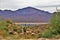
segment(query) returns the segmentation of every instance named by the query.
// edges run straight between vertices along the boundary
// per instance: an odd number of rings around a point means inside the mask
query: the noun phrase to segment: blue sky
[[[14,10],[12,11],[19,9],[30,6],[32,7],[36,7],[35,8],[47,11],[52,12],[56,11],[55,7],[56,8],[57,5],[58,9],[60,9],[60,0],[0,0],[0,9],[3,10],[7,9],[8,10]]]

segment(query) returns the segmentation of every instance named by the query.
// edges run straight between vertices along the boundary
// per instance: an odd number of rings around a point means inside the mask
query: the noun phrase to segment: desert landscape
[[[22,9],[16,10],[18,11],[4,10],[5,11],[0,10],[0,39],[3,40],[16,40],[14,39],[19,40],[59,40],[60,38],[60,12],[57,11],[57,12],[50,13],[46,11],[41,10],[31,7],[27,7]],[[33,10],[33,11],[32,12],[32,10]]]

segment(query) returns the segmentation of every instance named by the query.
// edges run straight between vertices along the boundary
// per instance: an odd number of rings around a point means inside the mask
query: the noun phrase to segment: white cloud
[[[60,5],[60,0],[0,0],[0,9],[4,9],[2,10],[7,9],[14,10],[25,7],[30,6],[34,7],[39,8],[41,7],[40,6],[45,6],[56,5]],[[41,9],[45,10],[45,9],[49,11],[51,11],[52,8],[41,8]],[[55,9],[54,7],[53,9]],[[39,7],[38,7],[38,6],[39,6]]]

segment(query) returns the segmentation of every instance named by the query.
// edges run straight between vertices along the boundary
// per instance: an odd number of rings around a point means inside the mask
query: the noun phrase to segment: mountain
[[[5,10],[0,10],[0,20],[3,20],[10,19],[15,22],[48,22],[50,18],[51,15],[52,14],[46,11],[41,10],[31,7],[26,7],[26,8],[15,10],[17,11]]]

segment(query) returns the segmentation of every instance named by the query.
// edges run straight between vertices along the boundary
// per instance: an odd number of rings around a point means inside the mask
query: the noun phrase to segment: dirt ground
[[[8,38],[6,39],[0,38],[0,40],[60,40],[60,39],[48,39],[44,38],[34,39],[12,39]]]

